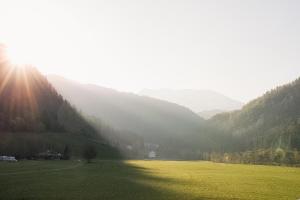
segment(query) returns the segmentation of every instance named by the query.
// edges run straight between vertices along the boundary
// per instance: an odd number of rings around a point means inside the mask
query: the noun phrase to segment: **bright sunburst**
[[[25,53],[21,50],[17,48],[11,47],[9,46],[6,51],[7,51],[7,55],[8,59],[13,65],[13,66],[17,67],[21,67],[24,66],[24,65],[29,63],[29,59],[27,55],[26,57],[26,53]]]

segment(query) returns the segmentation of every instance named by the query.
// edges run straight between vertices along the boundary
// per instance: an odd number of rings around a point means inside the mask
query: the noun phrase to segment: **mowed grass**
[[[253,199],[280,200],[288,199],[292,200],[296,200],[300,198],[300,169],[287,167],[264,166],[229,164],[223,164],[207,162],[167,161],[96,161],[91,164],[75,161],[22,161],[18,163],[0,163],[0,199],[17,199],[21,200],[42,199],[69,199],[75,200],[79,199],[86,200],[90,199],[105,200],[150,200],[163,199],[174,200],[195,199],[199,200],[203,199],[226,200],[232,199],[249,200]]]

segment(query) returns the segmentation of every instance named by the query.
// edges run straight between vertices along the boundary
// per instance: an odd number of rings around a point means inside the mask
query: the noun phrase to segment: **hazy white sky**
[[[182,0],[133,1],[95,0],[53,0],[49,1],[37,0],[16,1],[12,0],[0,0],[0,42],[5,43],[10,49],[13,58],[18,62],[25,62],[34,64],[45,74],[53,73],[84,82],[93,83],[121,90],[135,92],[144,88],[199,89],[211,89],[222,93],[238,100],[247,101],[280,84],[286,83],[300,76],[300,1],[277,0],[243,0],[196,1]]]

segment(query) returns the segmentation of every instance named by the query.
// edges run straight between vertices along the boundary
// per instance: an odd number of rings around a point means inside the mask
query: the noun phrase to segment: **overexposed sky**
[[[133,1],[113,0],[102,1],[98,0],[25,0],[0,0],[0,41],[8,46],[12,58],[17,62],[31,63],[37,67],[45,74],[57,74],[83,82],[96,84],[125,91],[136,92],[144,88],[156,89],[160,88],[181,89],[211,89],[222,93],[228,96],[245,102],[260,95],[269,89],[281,84],[286,83],[300,76],[300,1],[282,0],[218,0],[196,1],[182,0]]]

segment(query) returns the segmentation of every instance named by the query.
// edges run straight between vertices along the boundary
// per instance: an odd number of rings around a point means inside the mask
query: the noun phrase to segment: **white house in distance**
[[[148,158],[153,159],[157,158],[156,157],[156,152],[154,151],[150,151],[148,154]]]
[[[145,156],[146,157],[150,159],[156,159],[158,157],[157,152],[159,148],[159,144],[149,143],[145,143],[144,145],[146,153]]]
[[[133,149],[132,145],[128,145],[125,147],[129,150],[133,150]]]

